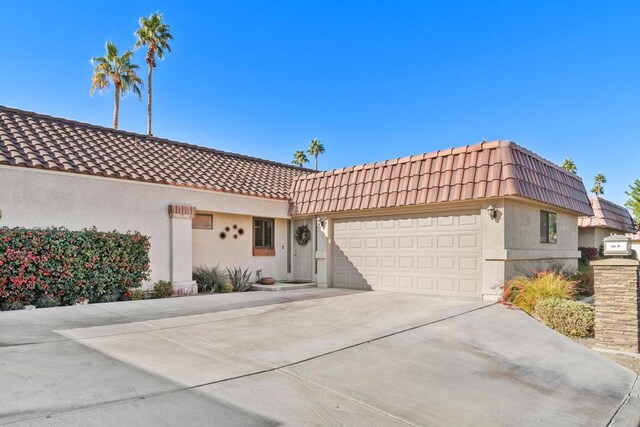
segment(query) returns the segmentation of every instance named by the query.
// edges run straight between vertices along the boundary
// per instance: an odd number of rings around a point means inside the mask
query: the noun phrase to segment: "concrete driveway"
[[[618,412],[616,425],[633,425],[640,386],[633,390],[637,377],[632,372],[548,329],[522,313],[486,303],[394,293],[315,289],[298,291],[216,295],[0,313],[0,425],[151,425],[563,425],[606,426]]]

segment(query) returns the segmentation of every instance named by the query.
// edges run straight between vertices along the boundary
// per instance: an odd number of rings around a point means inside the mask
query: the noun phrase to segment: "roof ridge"
[[[513,142],[506,140],[496,140],[492,141],[483,141],[479,143],[454,147],[400,157],[371,162],[363,163],[331,169],[323,171],[314,171],[305,175],[297,176],[295,180],[302,178],[313,178],[325,176],[330,176],[337,173],[342,173],[348,170],[352,170],[357,168],[366,169],[373,167],[381,167],[389,165],[405,163],[424,160],[428,158],[443,157],[464,153],[468,153],[478,151],[482,151],[483,149],[497,147],[504,143],[508,144]]]
[[[159,143],[198,150],[226,156],[236,157],[236,158],[284,167],[288,169],[299,170],[307,172],[318,172],[311,169],[304,168],[275,161],[221,150],[209,147],[182,142],[159,137],[152,135],[147,135],[125,130],[111,128],[86,122],[83,122],[65,118],[43,114],[32,111],[19,109],[5,106],[0,104],[0,112],[4,111],[38,118],[51,121],[56,121],[76,126],[81,126],[90,129],[99,130],[116,134],[121,134],[143,139],[153,143]]]
[[[560,166],[546,159],[540,155],[520,145],[513,141],[499,141],[502,142],[506,142],[505,146],[510,146],[515,148],[529,155],[534,157],[549,166],[565,174],[570,177],[576,178],[582,182],[582,177],[575,173],[568,171]]]
[[[624,210],[628,212],[628,210],[627,208],[623,206],[613,202],[607,199],[603,198],[599,196],[593,195],[595,196],[589,196],[589,199],[596,199],[600,202],[604,202],[605,203]]]

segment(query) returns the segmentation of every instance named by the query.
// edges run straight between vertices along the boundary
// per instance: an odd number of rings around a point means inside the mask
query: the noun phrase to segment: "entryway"
[[[292,233],[293,237],[291,243],[293,250],[292,270],[293,280],[300,281],[313,281],[313,267],[314,261],[313,254],[314,242],[312,237],[305,244],[301,244],[296,241],[296,231],[306,227],[311,233],[313,224],[313,219],[301,219],[299,220],[294,220]]]

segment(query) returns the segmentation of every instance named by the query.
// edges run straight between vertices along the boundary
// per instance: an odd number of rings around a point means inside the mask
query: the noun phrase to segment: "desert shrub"
[[[202,265],[194,267],[192,275],[193,280],[195,280],[198,286],[198,293],[225,292],[224,286],[228,281],[228,274],[218,265],[209,267]]]
[[[236,267],[232,269],[227,269],[228,278],[233,287],[233,290],[237,292],[242,292],[247,291],[251,288],[253,283],[251,279],[252,273],[248,268],[243,271],[241,267]]]
[[[55,298],[48,297],[43,295],[39,297],[36,301],[34,305],[38,308],[44,308],[55,307],[59,305],[60,305],[60,303],[59,299]]]
[[[41,297],[60,299],[60,304],[73,304],[84,298],[94,302],[121,293],[132,287],[139,287],[149,274],[149,238],[136,232],[123,233],[98,231],[94,228],[77,231],[72,231],[61,228],[33,229],[0,227],[0,304],[18,302],[24,305],[33,304]]]
[[[142,300],[146,298],[146,293],[144,290],[140,289],[135,289],[131,291],[131,294],[130,299],[133,300]]]
[[[586,265],[590,261],[598,259],[599,255],[599,249],[594,247],[580,247],[578,248],[581,253],[580,263]]]
[[[518,276],[511,279],[502,286],[502,295],[500,301],[506,304],[513,304],[527,312],[531,313],[539,300],[551,298],[557,298],[568,299],[573,297],[576,292],[576,282],[567,278],[564,274],[553,271],[544,271],[536,274],[531,277],[523,276]]]
[[[594,282],[593,269],[588,265],[580,264],[577,271],[573,273],[570,277],[572,281],[576,282],[576,293],[583,295],[593,295],[594,291]]]
[[[4,311],[19,310],[23,309],[24,306],[25,305],[18,301],[14,301],[10,302],[5,302],[0,304],[0,310]]]
[[[595,314],[595,310],[592,305],[576,301],[557,298],[543,299],[536,303],[533,314],[537,319],[546,325],[565,335],[575,337],[588,337],[593,336],[594,330]]]
[[[173,284],[171,282],[160,280],[154,284],[153,292],[154,298],[166,298],[172,296],[174,292]]]

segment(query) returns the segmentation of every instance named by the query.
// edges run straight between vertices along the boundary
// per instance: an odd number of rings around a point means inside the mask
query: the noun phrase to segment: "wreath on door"
[[[298,227],[297,227],[295,231],[295,239],[298,244],[302,246],[304,246],[308,243],[311,238],[311,232],[308,226],[306,225],[302,225]]]

